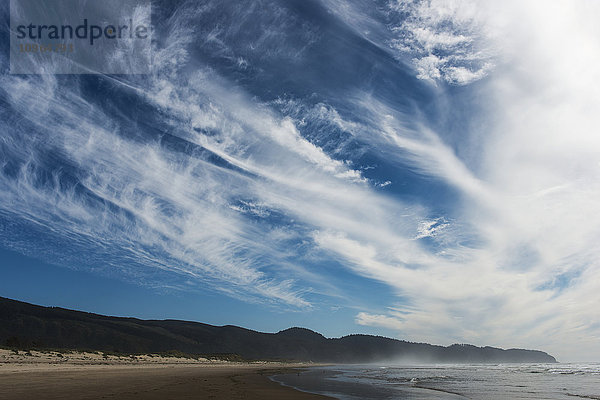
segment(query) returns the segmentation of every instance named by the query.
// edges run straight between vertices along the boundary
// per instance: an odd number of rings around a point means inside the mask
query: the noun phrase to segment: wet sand
[[[266,399],[282,399],[299,400],[326,399],[327,397],[300,392],[288,387],[284,387],[270,380],[268,376],[289,372],[293,372],[289,366],[282,365],[277,368],[270,366],[249,364],[232,366],[226,365],[212,366],[208,365],[122,366],[76,366],[68,368],[56,367],[23,369],[17,370],[0,367],[0,399],[13,400],[38,399],[79,399],[83,400],[110,399],[132,400],[136,399],[159,400],[170,399]]]

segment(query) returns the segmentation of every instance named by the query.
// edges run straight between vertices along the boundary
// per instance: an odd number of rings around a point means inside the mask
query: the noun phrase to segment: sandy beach
[[[323,396],[303,393],[271,381],[268,376],[287,372],[294,373],[294,369],[309,366],[305,364],[274,363],[270,362],[241,363],[170,357],[151,355],[132,357],[105,356],[101,353],[57,353],[21,352],[17,353],[7,350],[0,350],[0,400],[49,399],[135,399],[290,399],[294,400],[327,399]]]

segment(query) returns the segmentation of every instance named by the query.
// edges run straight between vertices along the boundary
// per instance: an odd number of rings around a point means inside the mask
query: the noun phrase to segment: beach
[[[74,353],[66,354],[29,352],[29,356],[22,351],[17,354],[7,350],[0,350],[0,400],[45,399],[49,400],[70,398],[84,400],[107,399],[162,399],[285,399],[298,400],[327,399],[327,397],[305,393],[273,382],[269,377],[276,374],[295,373],[295,369],[308,366],[304,364],[265,362],[246,363],[215,361],[204,359],[191,359],[153,355],[133,357],[105,356],[100,353]]]

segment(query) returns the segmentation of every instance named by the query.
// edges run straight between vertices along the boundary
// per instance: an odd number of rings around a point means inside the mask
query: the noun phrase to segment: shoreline
[[[307,363],[200,361],[175,358],[151,362],[137,361],[127,358],[111,361],[86,359],[82,362],[83,357],[90,358],[89,353],[79,353],[79,358],[62,361],[33,360],[29,357],[8,360],[0,355],[0,400],[21,400],[39,398],[50,400],[73,398],[84,400],[115,399],[131,400],[200,399],[241,399],[256,400],[265,399],[316,400],[332,399],[329,397],[307,393],[281,384],[271,379],[272,375],[293,374],[302,369],[316,365]]]
[[[108,399],[139,400],[190,399],[221,399],[276,400],[280,399],[301,400],[323,400],[332,398],[301,391],[278,383],[269,376],[291,373],[306,366],[282,364],[278,365],[240,364],[238,365],[198,365],[106,366],[76,366],[66,369],[50,365],[46,368],[28,369],[17,371],[6,370],[0,365],[0,400],[22,400],[40,398],[51,400],[70,398],[85,400]]]

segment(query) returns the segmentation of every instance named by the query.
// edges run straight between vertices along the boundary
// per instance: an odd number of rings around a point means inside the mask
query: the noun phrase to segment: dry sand
[[[83,400],[102,399],[162,399],[249,399],[288,399],[295,400],[326,399],[326,397],[304,393],[282,386],[270,380],[268,376],[288,372],[294,373],[294,368],[307,367],[311,364],[297,364],[262,362],[254,363],[241,363],[170,357],[161,357],[154,355],[131,357],[106,356],[101,353],[62,353],[16,352],[0,349],[0,400],[49,399],[79,399]]]

